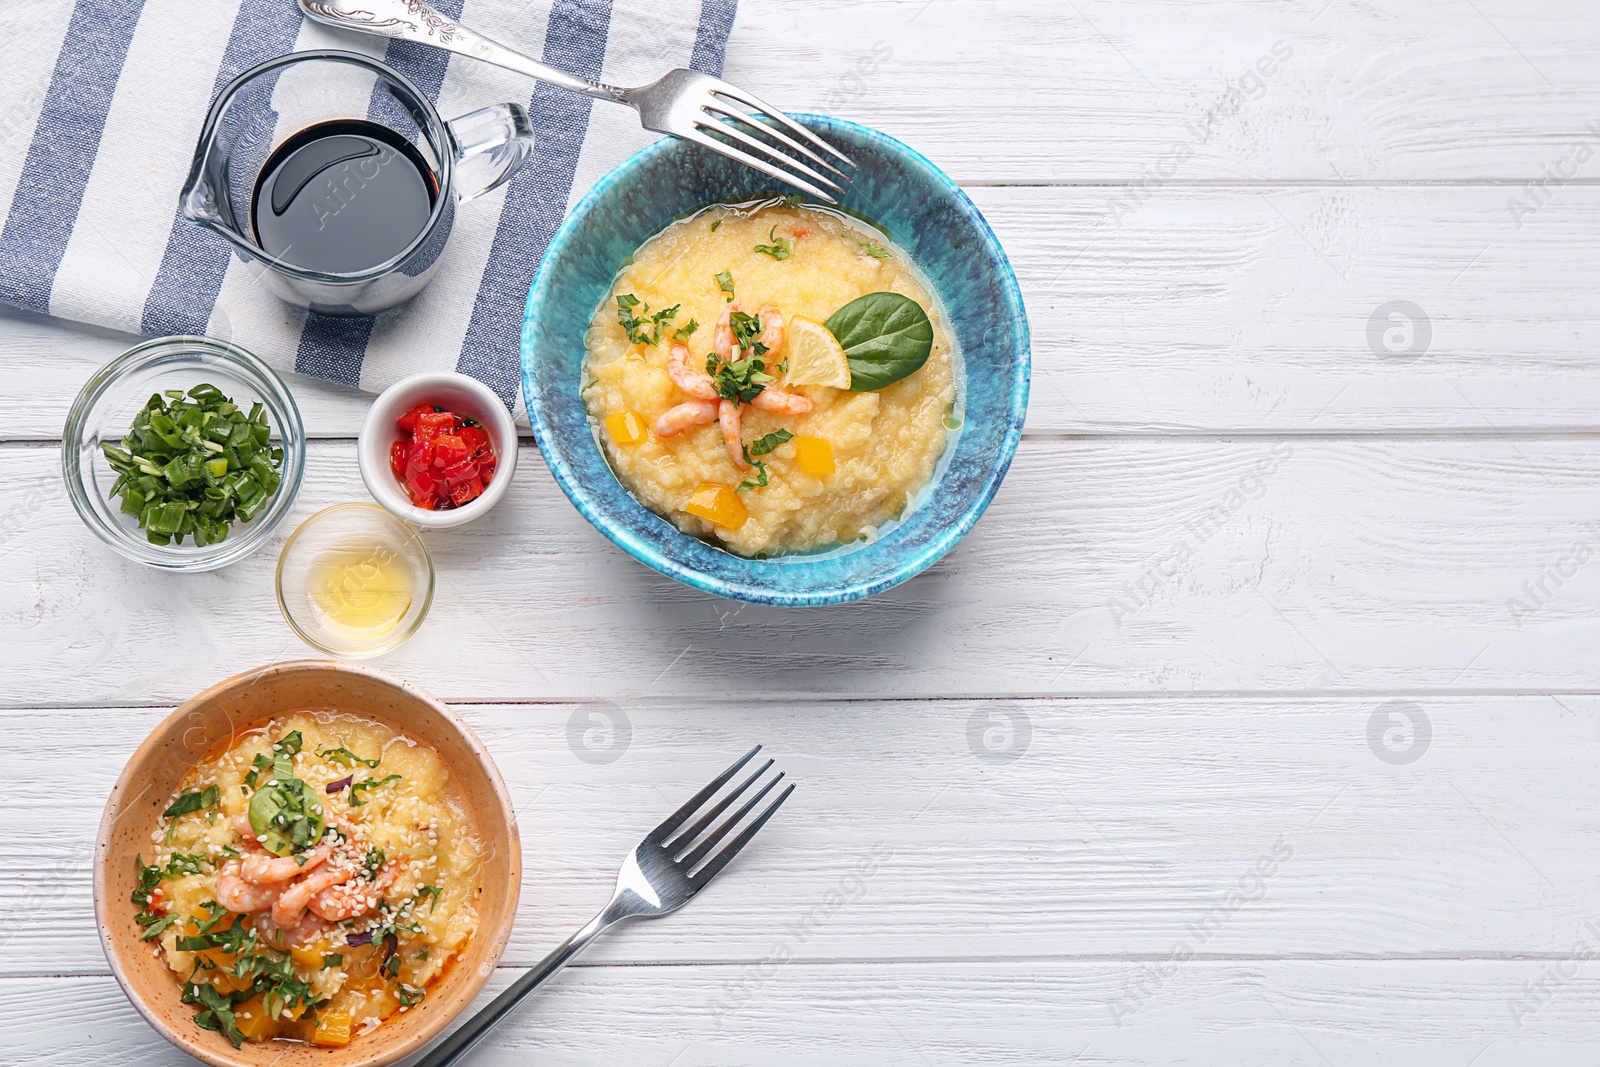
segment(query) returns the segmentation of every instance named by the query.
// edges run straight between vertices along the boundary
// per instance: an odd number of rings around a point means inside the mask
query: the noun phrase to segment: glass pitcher
[[[456,206],[491,191],[515,175],[531,156],[534,138],[525,110],[514,102],[490,106],[445,122],[430,102],[406,77],[387,65],[357,53],[323,50],[292,53],[264,62],[236,78],[219,94],[206,119],[180,205],[186,219],[223,237],[244,261],[258,265],[258,275],[270,290],[291,304],[329,315],[372,315],[400,304],[421,290],[436,270],[452,228]],[[417,236],[385,261],[348,272],[328,272],[292,262],[292,247],[275,255],[263,248],[252,213],[262,171],[285,141],[320,124],[353,120],[371,122],[391,132],[411,164],[424,169],[433,207]],[[319,220],[360,196],[371,159],[336,160],[303,181],[310,194],[327,198],[328,210],[316,209]]]

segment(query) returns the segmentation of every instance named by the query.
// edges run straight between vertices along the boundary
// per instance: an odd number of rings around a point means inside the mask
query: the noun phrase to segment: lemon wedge
[[[823,323],[797,316],[788,322],[784,347],[784,357],[788,367],[785,379],[786,386],[817,385],[845,389],[850,389],[851,373],[845,351]]]

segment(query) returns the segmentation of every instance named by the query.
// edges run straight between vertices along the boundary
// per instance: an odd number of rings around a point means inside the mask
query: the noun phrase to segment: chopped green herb
[[[101,449],[117,476],[108,494],[121,500],[120,511],[135,517],[151,543],[165,545],[192,537],[197,548],[224,541],[233,523],[250,521],[266,506],[281,483],[283,448],[271,446],[271,426],[263,405],[257,402],[247,416],[214,385],[201,383],[188,390],[154,394],[138,412],[120,446],[102,441]]]
[[[340,747],[324,750],[318,750],[317,755],[326,760],[348,768],[357,763],[372,769],[377,768],[381,762],[381,757],[369,760],[359,757],[341,743]]]
[[[443,887],[428,885],[419,888],[413,899],[418,902],[425,897],[430,898],[429,910],[431,914],[435,909],[442,895]]]
[[[775,223],[769,231],[769,239],[772,243],[768,245],[757,244],[753,250],[758,253],[767,254],[780,261],[789,258],[794,248],[794,241],[789,238],[776,238],[775,233],[776,228]]]
[[[300,731],[295,730],[281,738],[273,747],[275,752],[286,752],[291,756],[299,754],[303,747],[303,737]]]
[[[275,766],[275,777],[260,788],[252,797],[248,810],[249,823],[262,847],[275,855],[284,856],[310,848],[320,840],[327,827],[322,805],[315,791],[304,781],[290,774],[286,777],[276,774],[281,769]]]
[[[683,340],[687,338],[697,330],[699,323],[692,318],[687,324],[677,330],[675,334],[676,339]]]
[[[393,978],[398,976],[401,961],[398,955],[388,957],[383,963],[381,969],[383,974],[388,977]]]
[[[737,360],[730,364],[720,363],[713,354],[707,360],[708,373],[714,380],[719,396],[740,403],[749,403],[765,389],[767,384],[774,380],[770,374],[765,373],[766,367],[764,361],[753,356]]]
[[[324,954],[322,958],[322,969],[342,966],[344,961],[342,953],[332,953],[330,954]]]
[[[715,232],[720,226],[723,220],[719,218],[713,221],[710,226],[710,232]]]
[[[734,281],[730,270],[725,270],[714,276],[721,291],[726,294],[726,302],[732,302],[735,297]]]
[[[758,475],[757,479],[745,478],[736,488],[736,493],[743,493],[755,489],[764,487],[768,485],[768,471],[765,463],[751,458],[748,447],[743,449],[745,460],[757,469]]]
[[[368,849],[363,861],[363,866],[370,872],[376,873],[386,862],[386,853],[381,849],[374,846]]]
[[[621,294],[616,297],[618,308],[618,320],[627,333],[630,341],[635,344],[654,345],[659,343],[664,323],[675,317],[682,305],[674,305],[650,315],[648,304],[640,301],[632,294]]]
[[[803,195],[799,194],[788,194],[782,197],[784,206],[792,209],[798,207],[803,203],[804,199]]]
[[[222,993],[209,984],[191,982],[184,984],[182,998],[183,1003],[203,1006],[203,1010],[195,1014],[192,1020],[201,1028],[221,1033],[237,1048],[242,1047],[244,1036],[237,1027],[232,1009],[235,1003],[231,995]]]
[[[397,983],[396,994],[402,1008],[410,1008],[421,1002],[426,993],[426,989],[415,989],[403,983]]]
[[[429,951],[425,948],[417,952],[414,957],[415,959],[425,961],[429,958]]]
[[[866,241],[860,245],[860,251],[864,254],[879,259],[889,258],[890,254],[889,250],[882,245],[871,241]]]
[[[211,785],[201,790],[193,790],[182,793],[163,813],[164,817],[174,818],[215,806],[220,796],[219,786]]]
[[[746,456],[753,456],[769,454],[783,444],[792,439],[793,435],[788,429],[779,429],[751,442],[746,447]]]
[[[349,802],[351,806],[361,806],[367,803],[367,799],[362,799],[360,795],[363,791],[370,791],[394,781],[400,780],[401,776],[397,774],[391,774],[381,778],[369,778],[353,783],[350,788]]]

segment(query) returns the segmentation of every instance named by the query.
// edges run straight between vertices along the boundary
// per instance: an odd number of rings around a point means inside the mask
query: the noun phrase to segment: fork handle
[[[581,929],[561,944],[536,965],[517,979],[488,1005],[442,1041],[413,1067],[450,1067],[458,1062],[525,998],[585,949],[599,935],[624,917],[617,909],[617,900],[613,901]]]
[[[552,85],[601,99],[625,103],[623,89],[569,74],[497,42],[465,27],[439,12],[422,0],[298,0],[302,11],[314,21],[330,26],[433,46],[520,72]]]

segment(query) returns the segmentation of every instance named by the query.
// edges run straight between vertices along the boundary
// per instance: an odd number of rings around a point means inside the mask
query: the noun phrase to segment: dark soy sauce
[[[437,179],[416,147],[391,129],[365,120],[338,120],[314,125],[292,136],[274,152],[260,171],[253,197],[252,223],[258,245],[271,255],[297,266],[326,273],[355,273],[377,266],[400,254],[425,229],[438,194]]]

